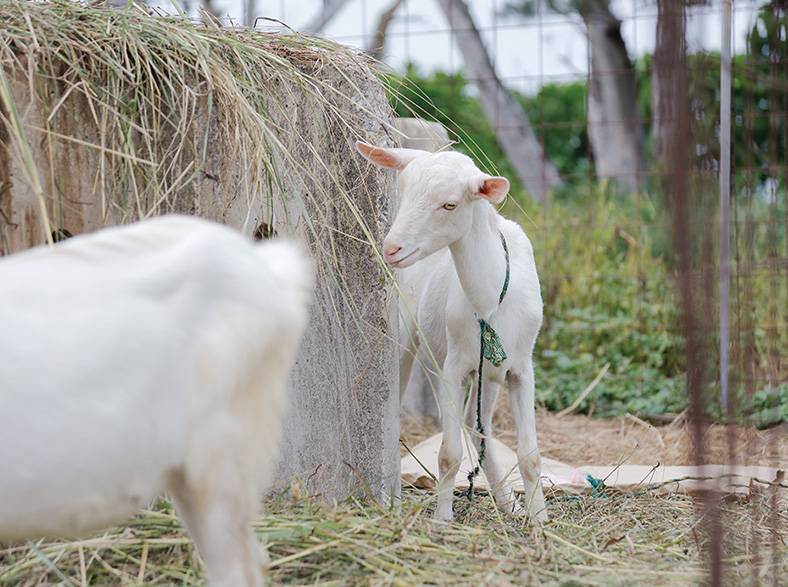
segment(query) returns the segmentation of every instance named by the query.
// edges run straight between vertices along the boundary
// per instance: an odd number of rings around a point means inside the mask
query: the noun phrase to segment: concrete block
[[[7,254],[46,242],[41,204],[32,177],[40,181],[51,230],[64,230],[73,235],[135,220],[144,215],[176,212],[199,215],[234,227],[249,235],[272,231],[304,241],[314,256],[319,276],[310,323],[291,377],[291,405],[285,424],[277,482],[280,488],[291,484],[327,500],[342,499],[355,492],[366,492],[384,502],[399,493],[398,320],[391,278],[375,253],[388,229],[395,178],[372,167],[355,152],[355,139],[394,146],[393,136],[385,128],[391,114],[383,91],[370,69],[350,55],[338,65],[300,58],[294,63],[315,85],[307,91],[272,73],[269,87],[263,88],[267,118],[261,120],[277,129],[265,140],[241,142],[230,112],[217,94],[210,97],[204,82],[194,82],[194,99],[181,114],[189,139],[179,153],[154,161],[129,163],[115,134],[105,132],[115,112],[96,101],[88,101],[78,88],[54,108],[60,97],[55,92],[30,95],[30,89],[50,82],[26,77],[38,68],[28,67],[23,57],[17,69],[5,62],[12,98],[20,106],[26,143],[34,164],[32,175],[12,128],[0,124],[0,254]],[[135,166],[153,164],[161,185],[154,191],[135,185]],[[154,135],[154,152],[166,153],[173,134]],[[323,94],[316,101],[315,87]]]

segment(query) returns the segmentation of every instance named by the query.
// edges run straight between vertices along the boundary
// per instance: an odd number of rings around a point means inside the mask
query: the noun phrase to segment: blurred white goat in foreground
[[[476,419],[477,382],[480,360],[480,319],[496,332],[507,357],[499,366],[485,360],[481,419],[486,436],[490,435],[495,402],[502,384],[507,381],[517,431],[519,468],[524,482],[527,510],[540,521],[548,519],[540,480],[540,459],[535,428],[533,350],[542,319],[542,298],[531,244],[519,225],[500,216],[492,205],[502,202],[509,190],[508,179],[482,174],[469,157],[455,152],[429,153],[421,150],[377,148],[360,142],[356,145],[363,156],[377,165],[399,170],[400,208],[384,241],[383,254],[390,265],[400,268],[399,283],[404,299],[400,376],[402,394],[406,387],[421,335],[442,367],[446,385],[438,388],[443,434],[439,457],[438,501],[434,519],[448,521],[453,519],[452,505],[454,481],[462,458],[461,412],[469,379],[473,384],[465,409],[465,421],[472,427]],[[491,443],[487,443],[483,467],[498,504],[505,511],[524,514]],[[472,433],[477,450],[481,439]]]
[[[41,247],[0,259],[0,541],[55,535],[72,537],[122,521],[166,489],[203,559],[212,586],[262,586],[265,554],[250,526],[258,513],[260,496],[277,456],[282,416],[288,402],[287,380],[305,323],[312,282],[312,267],[292,244],[279,243],[253,244],[232,229],[195,218],[171,216],[76,237],[50,248]]]

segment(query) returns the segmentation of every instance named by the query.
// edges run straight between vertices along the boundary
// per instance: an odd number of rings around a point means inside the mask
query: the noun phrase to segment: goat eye
[[[457,207],[457,203],[455,202],[447,202],[441,207],[446,210],[452,210],[456,208]]]

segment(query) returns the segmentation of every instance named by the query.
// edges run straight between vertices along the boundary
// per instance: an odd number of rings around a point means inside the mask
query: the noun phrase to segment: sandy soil
[[[556,416],[553,412],[537,412],[537,435],[542,456],[561,461],[574,466],[627,464],[634,465],[691,465],[696,463],[692,429],[685,417],[680,416],[667,425],[653,425],[631,416],[605,419],[576,415]],[[708,426],[703,437],[703,453],[706,463],[728,463],[770,466],[788,470],[788,423],[768,430],[717,425]],[[425,418],[403,418],[401,438],[410,447],[440,431],[438,425]],[[514,423],[508,410],[508,398],[500,397],[494,421],[494,435],[512,448],[516,449],[516,437]]]

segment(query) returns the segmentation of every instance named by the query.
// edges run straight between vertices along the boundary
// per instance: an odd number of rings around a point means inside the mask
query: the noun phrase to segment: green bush
[[[647,198],[637,201],[617,193],[604,184],[596,184],[583,199],[552,204],[546,212],[532,206],[519,213],[513,202],[504,213],[519,220],[533,241],[545,306],[545,319],[536,350],[537,401],[549,409],[560,409],[572,403],[607,362],[611,368],[578,409],[606,415],[619,414],[627,411],[659,414],[680,412],[685,406],[682,341],[675,331],[676,313],[672,288],[664,261],[652,253],[652,231],[646,228],[654,225],[656,213]]]
[[[772,425],[788,421],[788,383],[783,382],[775,385],[767,385],[755,392],[752,396],[752,402],[751,415],[749,419],[752,424],[761,428],[765,428]]]

